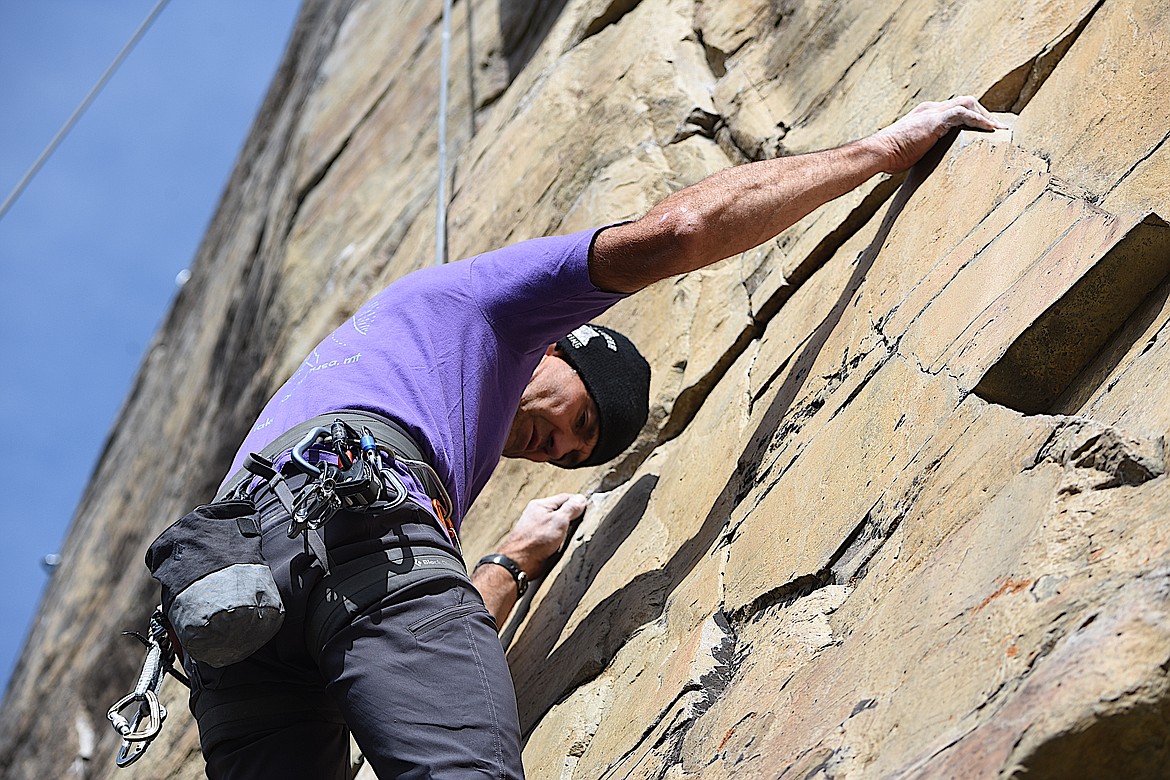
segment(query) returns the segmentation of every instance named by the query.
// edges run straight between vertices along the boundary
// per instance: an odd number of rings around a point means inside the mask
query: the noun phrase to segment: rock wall
[[[505,628],[532,778],[1170,778],[1170,482],[1165,475],[1170,363],[1170,8],[1153,0],[806,2],[768,0],[460,0],[453,15],[451,257],[460,257],[529,237],[631,218],[671,191],[736,162],[833,146],[877,129],[923,99],[975,93],[1013,129],[949,138],[903,180],[874,179],[753,252],[644,291],[606,316],[640,342],[655,368],[652,420],[632,451],[613,467],[570,473],[505,462],[464,526],[472,561],[500,540],[527,498],[568,489],[592,494],[592,505],[557,567]],[[84,499],[0,715],[0,773],[5,777],[203,777],[196,735],[177,684],[164,687],[171,714],[162,737],[130,771],[113,769],[117,741],[103,712],[135,679],[140,648],[115,632],[142,625],[155,597],[140,560],[148,541],[176,516],[211,493],[254,415],[311,346],[375,290],[433,258],[440,3],[307,0],[288,52],[182,294],[154,342]]]

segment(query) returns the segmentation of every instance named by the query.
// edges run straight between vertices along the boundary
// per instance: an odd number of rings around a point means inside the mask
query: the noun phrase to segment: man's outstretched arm
[[[667,197],[640,220],[603,231],[597,238],[590,259],[590,276],[599,289],[632,293],[659,280],[704,267],[765,243],[822,205],[850,191],[880,172],[897,173],[911,168],[947,131],[958,126],[991,131],[1000,126],[972,96],[936,103],[924,103],[892,125],[864,139],[825,151],[746,164],[724,170]]]

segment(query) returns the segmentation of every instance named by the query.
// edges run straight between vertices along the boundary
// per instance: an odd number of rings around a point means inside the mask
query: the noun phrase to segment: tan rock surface
[[[1053,173],[1102,197],[1106,208],[1116,213],[1131,209],[1165,209],[1165,196],[1132,177],[1155,156],[1164,156],[1170,132],[1170,43],[1166,32],[1170,25],[1170,9],[1156,0],[1141,0],[1131,3],[1102,3],[1068,54],[1061,60],[1034,99],[1022,112],[1016,129],[1022,147],[1044,152],[1053,162]],[[1078,129],[1068,133],[1069,124]]]
[[[505,462],[465,524],[465,548],[472,561],[499,542],[527,499],[567,489],[593,493],[593,502],[560,562],[505,629],[533,778],[1170,778],[1168,477],[1170,340],[1169,11],[1158,1],[779,3],[760,0],[473,0],[456,4],[452,44],[450,256],[465,256],[523,238],[633,218],[666,194],[738,161],[831,146],[880,128],[919,100],[973,92],[1003,114],[1012,130],[953,137],[903,181],[879,177],[759,248],[707,270],[658,284],[604,315],[639,341],[654,367],[652,420],[631,452],[610,467],[570,473]],[[0,776],[201,778],[197,736],[177,685],[167,682],[168,727],[140,765],[118,774],[105,709],[134,682],[139,649],[115,633],[142,624],[155,596],[140,561],[147,542],[175,516],[210,494],[255,413],[315,342],[384,283],[433,261],[440,4],[311,0],[193,269],[193,277],[157,336],[83,502],[0,715]]]

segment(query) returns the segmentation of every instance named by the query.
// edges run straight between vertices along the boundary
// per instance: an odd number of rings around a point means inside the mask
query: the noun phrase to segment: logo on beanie
[[[605,341],[608,348],[612,351],[617,352],[617,347],[616,342],[609,333],[597,330],[589,325],[583,325],[568,334],[566,338],[571,345],[576,349],[580,349],[586,346],[594,337],[600,337]]]

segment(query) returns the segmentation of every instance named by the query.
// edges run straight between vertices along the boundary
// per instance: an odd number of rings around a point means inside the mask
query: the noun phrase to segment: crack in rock
[[[1111,193],[1118,189],[1125,180],[1146,161],[1157,153],[1170,141],[1170,131],[1148,151],[1134,162],[1126,171],[1123,175],[1119,177],[1114,185],[1110,188],[1109,193]]]
[[[292,210],[288,217],[285,225],[284,236],[286,240],[296,225],[298,216],[310,194],[321,184],[349,146],[358,126],[356,127],[341,141],[333,153],[317,170],[295,196]],[[365,120],[364,116],[358,125]]]
[[[625,16],[634,10],[639,4],[641,0],[612,0],[602,13],[591,20],[582,33],[579,42],[582,42],[596,35],[605,29],[618,23]]]
[[[981,103],[993,112],[1009,112],[1019,115],[1043,85],[1103,4],[1104,0],[1099,0],[1081,19],[1073,23],[1042,49],[1036,56],[1012,70],[986,91],[980,99]]]
[[[831,568],[827,566],[815,573],[800,576],[793,580],[759,595],[750,603],[728,613],[728,619],[733,626],[741,627],[760,617],[763,613],[787,607],[823,588],[836,584]]]
[[[601,778],[628,777],[648,759],[654,758],[655,773],[645,776],[659,780],[664,780],[671,775],[671,769],[681,763],[685,739],[699,719],[718,701],[735,677],[744,656],[737,652],[738,638],[729,617],[719,609],[702,626],[702,646],[710,649],[696,658],[696,663],[705,663],[708,668],[680,691],[645,730],[635,745],[606,768]],[[636,757],[632,765],[627,764]]]
[[[718,129],[724,125],[724,119],[722,115],[710,112],[700,107],[694,107],[684,119],[675,133],[665,145],[676,144],[695,136],[700,136],[715,141]]]

